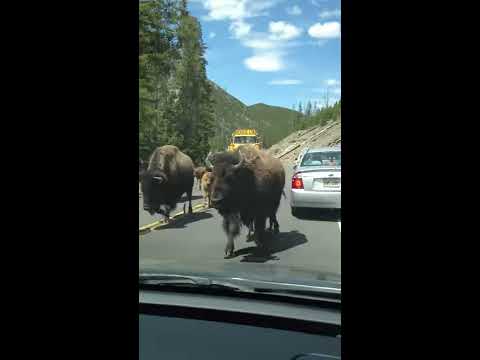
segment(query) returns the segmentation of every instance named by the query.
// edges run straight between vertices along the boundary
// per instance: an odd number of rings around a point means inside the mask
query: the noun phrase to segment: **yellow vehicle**
[[[233,151],[241,145],[250,144],[254,145],[257,149],[262,149],[262,144],[261,139],[258,135],[256,129],[236,129],[232,134],[231,140],[228,146],[228,151]]]

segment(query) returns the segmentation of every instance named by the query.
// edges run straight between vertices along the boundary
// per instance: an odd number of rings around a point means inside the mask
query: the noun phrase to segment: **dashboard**
[[[333,359],[340,359],[341,350],[340,321],[340,309],[255,299],[241,299],[234,297],[197,294],[170,293],[151,291],[140,291],[139,338],[139,360],[164,359],[227,359],[231,360],[258,359],[312,360]]]

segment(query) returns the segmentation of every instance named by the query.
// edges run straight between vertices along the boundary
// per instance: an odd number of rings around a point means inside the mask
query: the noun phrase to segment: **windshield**
[[[296,284],[341,288],[341,189],[340,165],[341,125],[340,1],[296,1],[241,0],[224,1],[184,0],[149,0],[139,2],[139,185],[139,271],[156,274],[215,279],[222,282],[229,278],[254,280],[267,286],[273,282],[294,288]],[[336,166],[336,169],[313,169],[316,176],[302,175],[293,166],[301,166]],[[315,153],[322,149],[334,149],[327,152]]]
[[[302,167],[313,166],[318,166],[329,167],[333,166],[340,167],[341,165],[341,152],[339,151],[334,152],[333,150],[328,152],[313,152],[305,154],[302,160],[301,165]]]
[[[235,136],[234,139],[234,143],[237,144],[253,144],[257,142],[257,138],[254,136]]]

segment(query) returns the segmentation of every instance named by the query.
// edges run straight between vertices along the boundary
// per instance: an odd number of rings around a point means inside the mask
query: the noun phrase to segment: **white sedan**
[[[304,150],[298,159],[298,163],[294,168],[294,174],[292,178],[290,200],[291,210],[293,216],[299,216],[303,209],[310,208],[318,208],[341,209],[341,151],[340,147],[326,147],[324,148],[312,148]]]

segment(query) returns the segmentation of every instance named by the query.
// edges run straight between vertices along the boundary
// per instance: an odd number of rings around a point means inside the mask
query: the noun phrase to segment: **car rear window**
[[[322,166],[326,167],[337,166],[341,166],[341,151],[329,151],[327,152],[314,152],[305,154],[301,162],[301,166]]]

